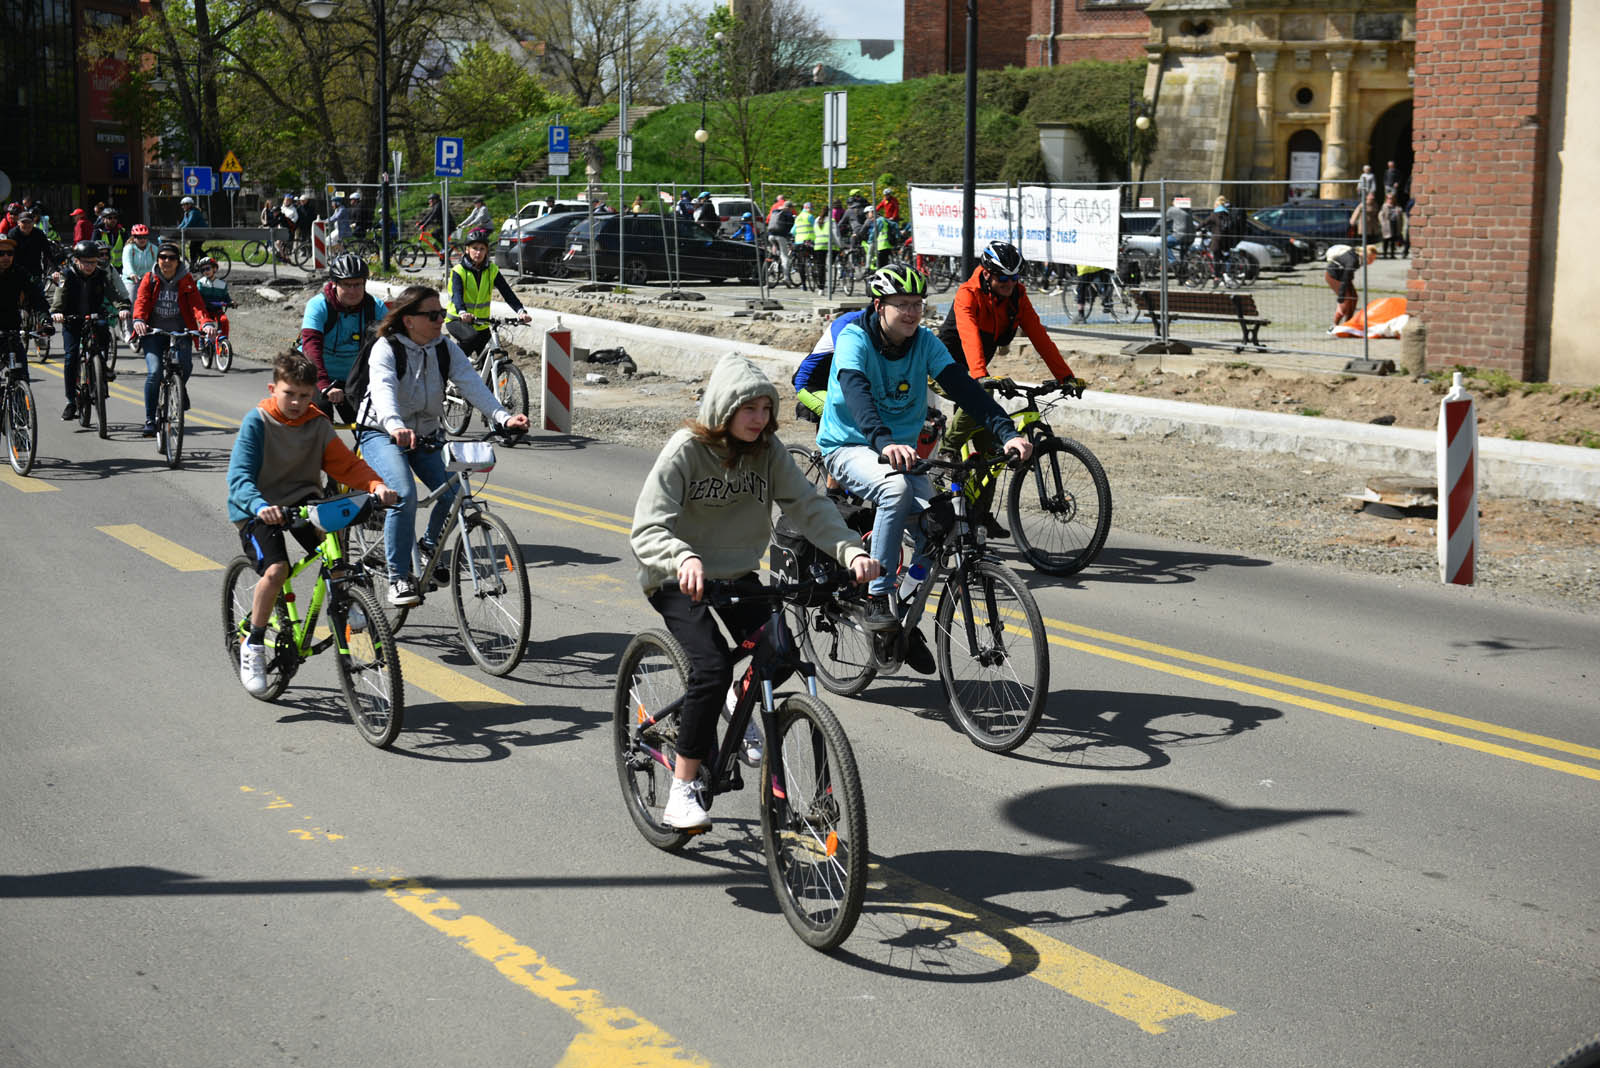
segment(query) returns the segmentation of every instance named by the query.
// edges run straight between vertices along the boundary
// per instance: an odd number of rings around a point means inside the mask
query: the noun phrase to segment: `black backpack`
[[[370,353],[378,338],[375,334],[365,339],[345,379],[346,402],[359,412],[366,398],[370,383]],[[434,346],[434,353],[438,362],[441,378],[448,383],[451,358],[447,337],[441,336]],[[394,354],[397,377],[404,377],[407,369],[407,356],[405,346],[398,344],[391,345]]]

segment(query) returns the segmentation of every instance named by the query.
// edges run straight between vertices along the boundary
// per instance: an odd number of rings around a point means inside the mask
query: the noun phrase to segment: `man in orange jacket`
[[[1020,278],[1025,262],[1019,250],[1009,242],[993,241],[986,246],[971,277],[958,288],[950,311],[941,325],[939,336],[958,363],[964,362],[971,377],[981,381],[992,378],[988,365],[998,347],[1009,345],[1020,327],[1059,382],[1074,381],[1073,372],[1037,316]],[[946,432],[942,447],[957,454],[969,440],[979,452],[998,452],[998,445],[990,433],[959,409]],[[1010,535],[992,515],[991,506],[997,480],[988,480],[976,504],[975,514],[980,516],[989,535],[1000,539]]]

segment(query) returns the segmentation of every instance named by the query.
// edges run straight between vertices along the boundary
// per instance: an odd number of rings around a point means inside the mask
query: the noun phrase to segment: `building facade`
[[[1026,64],[1031,67],[1049,67],[1087,59],[1121,61],[1139,58],[1149,37],[1150,21],[1144,11],[1150,0],[1032,0]]]

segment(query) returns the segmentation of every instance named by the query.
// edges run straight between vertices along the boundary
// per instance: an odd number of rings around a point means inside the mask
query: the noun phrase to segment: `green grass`
[[[1308,406],[1303,406],[1297,409],[1297,414],[1310,417],[1317,417],[1323,415],[1324,409],[1318,407]]]

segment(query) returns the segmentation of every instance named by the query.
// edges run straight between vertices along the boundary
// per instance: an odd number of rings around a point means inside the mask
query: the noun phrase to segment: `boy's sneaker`
[[[668,827],[697,833],[709,830],[712,820],[700,802],[698,783],[673,778],[668,801],[663,811],[662,822]]]
[[[743,763],[752,768],[759,767],[763,756],[763,743],[754,715],[748,725],[742,743],[740,757]]]
[[[415,605],[422,601],[415,582],[409,577],[395,579],[390,585],[387,596],[388,603],[395,607],[405,607]]]
[[[156,435],[156,425],[152,422],[146,422],[143,426],[141,432],[141,436],[145,438],[154,438]]]
[[[920,674],[931,675],[936,673],[937,667],[933,654],[920,630],[913,630],[907,637],[905,652],[905,664]]]
[[[877,632],[893,630],[898,627],[899,621],[893,610],[887,594],[870,594],[866,600],[867,611],[862,621],[863,625],[867,630]]]
[[[65,407],[61,416],[62,421],[71,421],[77,418],[77,409],[75,403],[69,402]]]
[[[442,555],[431,573],[433,583],[439,587],[448,587],[451,580],[452,569],[448,563],[446,557]],[[431,557],[435,547],[424,539],[419,539],[417,547],[419,561],[425,563]]]
[[[992,539],[1005,539],[1011,537],[1008,529],[1001,525],[991,512],[982,517],[981,523],[987,536]]]
[[[240,680],[247,692],[254,696],[261,696],[268,688],[266,669],[267,657],[265,647],[246,642],[240,645]]]

